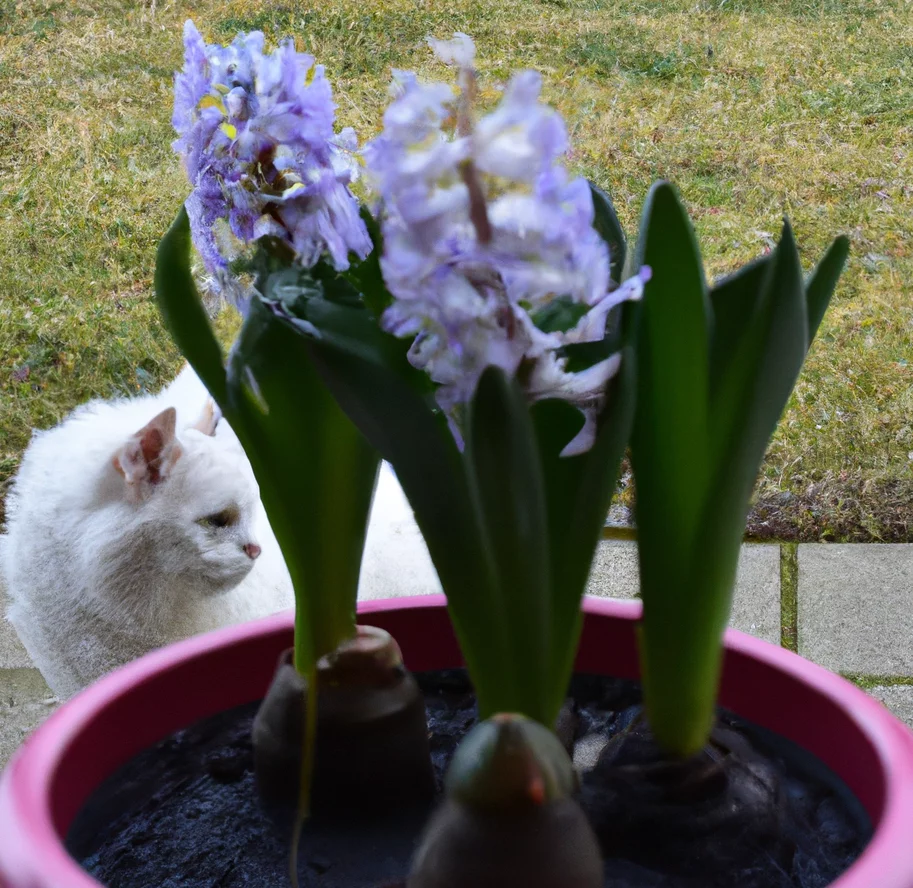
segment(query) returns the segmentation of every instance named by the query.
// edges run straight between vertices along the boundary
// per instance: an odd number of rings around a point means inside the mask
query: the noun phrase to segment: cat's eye
[[[222,528],[234,525],[238,522],[240,516],[238,510],[234,508],[228,508],[204,517],[198,520],[198,523],[209,527]]]

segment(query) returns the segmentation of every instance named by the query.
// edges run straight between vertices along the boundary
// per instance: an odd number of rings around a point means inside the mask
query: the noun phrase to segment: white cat
[[[162,644],[224,625],[273,613],[293,605],[290,580],[263,510],[251,468],[230,428],[223,429],[197,378],[188,369],[161,395],[111,402],[96,401],[79,408],[57,428],[33,436],[7,501],[7,536],[0,538],[0,567],[11,602],[8,616],[33,660],[57,696],[68,697],[104,673]]]
[[[259,498],[259,492],[249,464],[232,429],[219,418],[200,381],[188,366],[161,394],[112,402],[95,401],[78,409],[59,426],[33,436],[7,501],[7,535],[0,538],[0,572],[11,600],[8,616],[33,660],[56,695],[67,698],[108,671],[158,646],[218,627],[259,617],[294,606],[291,582]],[[437,577],[405,497],[388,465],[383,466],[376,492],[360,585],[360,597],[380,597],[441,591]]]

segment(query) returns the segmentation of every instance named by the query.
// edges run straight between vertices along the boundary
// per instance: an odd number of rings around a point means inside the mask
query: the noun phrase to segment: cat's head
[[[162,411],[126,441],[111,460],[120,477],[121,495],[130,504],[131,532],[141,562],[187,586],[215,593],[233,588],[249,573],[261,551],[257,536],[259,530],[259,491],[248,461],[234,435],[215,435],[218,415],[210,401],[198,421],[177,435],[177,415],[174,407]]]

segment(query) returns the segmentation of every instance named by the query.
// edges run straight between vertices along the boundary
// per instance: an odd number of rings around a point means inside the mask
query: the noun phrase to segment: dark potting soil
[[[604,888],[824,888],[854,861],[872,834],[867,815],[839,778],[799,747],[723,711],[696,791],[692,771],[684,782],[653,766],[639,707],[640,691],[636,683],[595,676],[575,676],[558,728],[583,776],[580,798],[606,854]],[[71,826],[66,845],[73,856],[107,888],[288,888],[289,825],[272,819],[262,810],[255,792],[250,734],[256,703],[217,715],[178,732],[132,759],[94,793]],[[403,888],[409,863],[430,810],[385,811],[382,818],[308,822],[299,847],[298,874],[301,888]],[[463,670],[417,674],[425,696],[432,753],[439,793],[445,771],[458,742],[477,721],[475,698]],[[652,826],[652,788],[636,802],[626,800],[624,784],[632,768],[639,780],[644,773],[667,794],[670,784],[681,816]],[[730,787],[711,804],[715,779],[726,770]]]

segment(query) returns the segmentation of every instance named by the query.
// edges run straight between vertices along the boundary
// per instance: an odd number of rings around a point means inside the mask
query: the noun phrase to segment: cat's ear
[[[222,416],[213,399],[209,397],[198,420],[192,427],[197,430],[208,436],[215,436],[217,424]]]
[[[176,408],[167,408],[129,439],[113,459],[113,465],[125,480],[130,497],[136,502],[149,495],[154,487],[168,477],[183,452],[175,436],[176,426]]]

